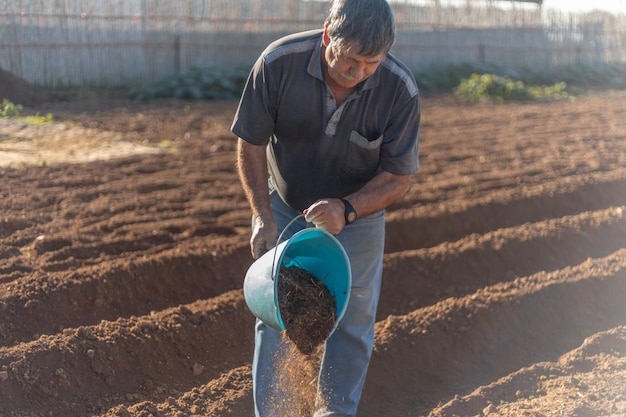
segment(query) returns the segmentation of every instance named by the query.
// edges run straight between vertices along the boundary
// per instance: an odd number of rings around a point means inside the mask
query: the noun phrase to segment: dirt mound
[[[617,93],[548,103],[466,105],[447,97],[425,97],[420,170],[410,191],[388,210],[384,275],[374,353],[358,416],[443,416],[626,415],[626,330],[626,95]],[[248,246],[250,212],[237,178],[234,140],[228,132],[236,102],[178,102],[137,103],[94,96],[87,99],[44,104],[58,122],[143,145],[167,143],[167,151],[105,160],[1,167],[3,204],[0,213],[0,417],[53,416],[252,416],[250,364],[253,346],[253,317],[246,307],[241,287],[251,260]],[[71,139],[86,148],[98,141]]]
[[[598,415],[611,416],[623,415],[626,410],[626,399],[623,383],[626,379],[626,327],[621,326],[598,333],[586,339],[580,347],[562,356],[556,363],[548,362],[541,362],[515,372],[464,397],[456,397],[448,403],[436,409],[431,416],[469,415],[502,416],[513,416],[524,415],[525,410],[545,410],[548,403],[553,406],[552,413],[556,415],[577,416],[594,416]]]
[[[3,99],[7,99],[13,103],[31,107],[36,106],[40,104],[54,99],[54,95],[50,93],[41,90],[33,86],[24,80],[7,71],[0,68],[0,101]]]

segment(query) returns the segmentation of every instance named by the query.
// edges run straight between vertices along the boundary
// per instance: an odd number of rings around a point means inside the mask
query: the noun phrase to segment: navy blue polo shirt
[[[267,152],[269,173],[279,194],[288,205],[300,211],[322,198],[340,198],[358,190],[382,170],[397,174],[411,174],[418,169],[420,106],[418,88],[411,72],[391,54],[386,55],[375,73],[359,84],[353,93],[338,107],[324,80],[322,68],[322,30],[314,30],[284,37],[270,44],[256,62],[248,78],[231,130],[239,138],[256,145],[268,145]]]

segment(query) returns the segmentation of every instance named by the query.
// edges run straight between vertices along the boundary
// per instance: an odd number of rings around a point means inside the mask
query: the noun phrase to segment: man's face
[[[386,54],[382,53],[374,56],[365,56],[359,55],[353,52],[351,47],[344,47],[340,49],[334,45],[332,40],[324,33],[325,40],[324,41],[325,46],[324,56],[326,64],[327,73],[331,80],[340,87],[345,88],[352,88],[373,74],[377,69]]]

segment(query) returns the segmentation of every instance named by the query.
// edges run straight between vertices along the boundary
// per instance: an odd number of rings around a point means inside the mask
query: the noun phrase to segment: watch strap
[[[353,223],[357,218],[357,213],[353,206],[352,205],[347,199],[341,198],[341,200],[344,205],[344,213],[345,223],[348,224]]]

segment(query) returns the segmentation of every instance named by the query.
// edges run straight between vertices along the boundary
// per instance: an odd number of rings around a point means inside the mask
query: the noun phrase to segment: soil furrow
[[[452,417],[460,415],[479,415],[486,412],[504,416],[517,416],[520,405],[526,410],[526,415],[530,415],[542,407],[542,403],[547,401],[555,402],[553,414],[571,416],[584,414],[589,415],[617,416],[626,415],[626,392],[623,385],[616,386],[610,382],[616,378],[626,382],[626,326],[620,326],[591,336],[578,348],[562,356],[557,362],[539,363],[515,372],[485,387],[481,387],[467,396],[457,397],[432,412],[429,417]],[[571,375],[576,368],[586,369],[581,373],[583,377]],[[618,403],[609,403],[603,399],[608,397],[619,398]],[[613,360],[614,367],[606,367],[606,358]]]
[[[115,258],[115,268],[100,272],[97,265],[89,269],[84,268],[72,273],[70,281],[50,279],[49,274],[43,287],[40,274],[32,274],[30,278],[11,285],[14,289],[5,291],[2,298],[7,307],[7,314],[23,325],[15,327],[14,333],[8,328],[4,329],[4,344],[28,340],[34,335],[54,333],[59,327],[73,327],[95,323],[102,318],[108,320],[193,301],[195,296],[204,297],[216,296],[221,291],[238,288],[251,261],[246,244],[239,244],[236,250],[228,255],[212,256],[212,263],[201,247],[194,252],[188,246],[186,252],[180,247],[159,254],[130,261]],[[465,248],[465,255],[460,256],[448,250],[454,245],[445,245],[438,250],[416,255],[387,257],[383,294],[394,294],[393,310],[389,310],[381,303],[379,317],[432,302],[435,298],[472,290],[478,286],[498,280],[511,279],[529,272],[526,268],[553,269],[566,264],[567,260],[580,261],[581,257],[591,256],[604,248],[619,247],[623,238],[623,220],[613,218],[614,227],[606,226],[594,231],[593,224],[568,226],[564,220],[566,231],[560,232],[551,225],[552,237],[542,235],[541,228],[544,223],[536,225],[539,234],[531,243],[528,235],[532,233],[532,227],[522,227],[506,236],[504,232],[488,239],[512,240],[508,245],[502,243],[496,251],[487,240],[479,245],[473,237],[468,242],[477,244],[475,249]],[[32,319],[57,310],[59,305],[67,313],[55,315],[57,321],[53,322]],[[456,230],[472,216],[465,213],[457,213],[458,227],[443,220],[441,222]],[[484,259],[491,259],[489,274],[480,268]],[[518,254],[527,251],[533,262],[518,260]],[[27,294],[27,300],[10,298],[10,293]],[[437,236],[446,237],[445,232],[436,232],[430,223],[427,230]],[[580,226],[596,237],[584,236],[579,230]],[[458,276],[465,276],[465,282],[474,282],[473,286],[464,285]],[[609,183],[608,187],[621,187],[621,183]],[[496,215],[485,214],[482,218],[495,219]],[[610,217],[616,215],[610,210],[603,215]],[[102,254],[103,249],[96,247],[92,250]],[[515,237],[516,233],[524,237],[525,242]],[[391,233],[394,241],[402,241]],[[154,247],[148,246],[146,256]],[[606,187],[599,193],[606,195]],[[527,201],[526,208],[531,211]],[[29,303],[28,299],[37,300]]]
[[[507,191],[495,192],[481,199],[440,201],[436,204],[419,205],[417,201],[414,208],[408,208],[404,201],[388,213],[386,226],[387,236],[385,249],[388,253],[410,249],[431,247],[446,241],[453,241],[474,233],[486,233],[490,231],[545,219],[577,214],[584,211],[592,211],[614,206],[626,206],[626,170],[616,170],[611,173],[588,177],[573,178],[548,182],[539,186],[521,187]]]
[[[250,366],[243,366],[229,371],[207,384],[197,387],[177,398],[171,396],[166,402],[158,403],[151,401],[145,401],[131,406],[119,405],[104,413],[100,417],[126,417],[148,415],[160,416],[213,415],[218,415],[222,417],[235,417],[250,416],[254,414],[251,397],[252,389],[251,370]]]
[[[560,356],[581,345],[586,337],[625,323],[626,307],[622,301],[626,295],[626,250],[619,250],[605,258],[589,260],[579,265],[548,273],[544,272],[483,288],[467,296],[448,299],[401,316],[393,316],[377,323],[376,345],[359,416],[424,416],[439,404],[470,392],[478,386],[489,383],[536,362],[557,361]],[[220,377],[179,397],[160,402],[152,400],[129,406],[117,406],[103,416],[142,416],[147,409],[155,415],[197,414],[208,413],[215,407],[215,397],[232,390],[238,393],[231,401],[218,407],[222,416],[251,415],[252,407],[248,365],[231,371],[225,370]],[[461,416],[472,408],[462,407]],[[568,303],[554,303],[560,299],[567,299]]]
[[[404,316],[392,316],[377,324],[376,344],[362,403],[362,416],[389,416],[424,415],[439,404],[447,402],[456,395],[465,395],[508,374],[537,362],[558,360],[559,356],[581,345],[585,338],[626,323],[626,249],[622,249],[605,258],[592,260],[579,265],[548,273],[540,273],[508,283],[497,284],[460,298],[451,298],[431,306],[416,310]]]
[[[180,344],[190,343],[195,346],[208,346],[203,338],[216,333],[223,333],[224,329],[232,330],[237,329],[235,333],[223,336],[230,342],[235,337],[240,357],[236,355],[237,350],[231,348],[227,353],[231,359],[243,365],[250,359],[252,340],[245,336],[247,330],[252,327],[252,318],[246,308],[241,293],[237,292],[228,297],[228,302],[233,303],[228,309],[218,312],[202,312],[201,301],[173,311],[167,311],[137,318],[120,319],[112,324],[106,323],[86,328],[67,329],[59,336],[44,336],[37,341],[31,342],[26,347],[19,345],[13,348],[6,348],[0,352],[0,357],[7,361],[4,364],[0,363],[0,368],[11,369],[18,377],[16,381],[22,388],[29,387],[39,394],[42,386],[46,387],[65,384],[69,376],[59,377],[59,373],[63,374],[85,374],[70,367],[68,358],[72,357],[75,352],[92,350],[102,352],[102,358],[123,356],[115,360],[116,364],[109,364],[111,376],[122,370],[136,366],[142,371],[133,382],[115,383],[115,387],[120,390],[116,398],[130,398],[131,402],[147,399],[142,389],[148,380],[153,382],[147,383],[152,387],[157,387],[155,395],[172,395],[171,391],[166,391],[164,387],[176,386],[174,382],[168,382],[167,377],[169,371],[163,370],[164,376],[159,372],[168,364],[158,364],[158,375],[153,374],[155,365],[149,361],[141,362],[137,357],[143,355],[146,349],[141,346],[149,344],[151,353],[147,356],[155,355],[173,360],[181,360],[180,356],[190,356]],[[587,262],[581,270],[586,271],[595,271],[596,276],[587,277],[578,277],[581,273],[574,268],[573,272],[568,268],[548,274],[544,273],[525,279],[519,279],[506,283],[499,283],[490,288],[482,289],[478,288],[474,294],[456,299],[450,298],[435,305],[432,309],[437,312],[434,317],[427,307],[408,314],[406,321],[413,320],[413,316],[420,318],[420,322],[412,323],[419,328],[425,322],[428,328],[426,332],[433,332],[432,328],[441,329],[444,333],[456,328],[455,333],[461,328],[463,334],[467,334],[467,329],[472,327],[467,323],[472,321],[471,317],[481,318],[480,312],[468,313],[463,313],[463,305],[471,302],[472,308],[477,308],[490,310],[494,302],[502,303],[502,310],[497,315],[511,321],[518,311],[523,311],[519,301],[512,302],[509,298],[504,303],[503,298],[510,297],[506,293],[513,293],[512,288],[533,294],[538,293],[543,297],[548,297],[550,293],[544,289],[554,282],[566,281],[564,285],[570,285],[583,279],[592,279],[597,276],[609,275],[611,264],[613,269],[625,268],[624,254],[618,251],[616,255],[607,259],[613,260],[613,265],[608,261],[604,259]],[[592,226],[607,230],[620,229],[624,232],[624,225],[616,227],[617,222],[622,222],[623,218],[618,208],[597,213],[590,213],[572,218],[554,221],[550,227],[535,227],[536,231],[548,229],[568,236],[565,225],[578,234],[584,236],[589,236],[593,234]],[[520,236],[533,242],[533,225],[529,227],[506,231],[498,231],[482,238],[474,237],[468,239],[482,244],[482,249],[492,247],[495,242],[503,246],[507,246],[506,236]],[[209,366],[217,372],[226,372],[231,363],[212,353],[208,347],[206,351],[195,352],[196,362],[202,367]],[[43,364],[49,362],[55,363],[55,370],[48,369],[47,377],[37,376],[32,381],[24,375],[20,380],[20,370],[14,367],[16,363],[30,364],[37,363]],[[625,297],[620,286],[624,284],[624,276],[619,276],[615,285],[597,296],[596,302],[610,294],[614,297]],[[456,250],[469,259],[474,259],[476,255],[467,253],[466,242],[458,242]],[[396,323],[397,317],[392,317],[378,324],[385,327],[385,333],[389,335],[391,328],[389,323]],[[486,338],[494,345],[489,347],[494,350],[502,351],[503,347],[493,335]],[[201,329],[195,329],[199,322],[209,318],[213,320],[211,324],[219,327],[205,327]],[[597,321],[597,316],[604,316],[603,320],[610,320],[611,315],[605,314],[601,309],[594,312],[592,322]],[[494,332],[502,336],[518,338],[515,334],[506,333],[496,324]],[[105,378],[98,383],[107,383],[106,376],[102,372],[94,374],[93,379]],[[77,379],[75,383],[81,385],[94,386],[95,381],[90,382]],[[581,294],[591,290],[598,291],[597,284],[589,284]],[[89,345],[78,343],[82,340],[95,340],[100,345]],[[519,319],[524,323],[532,322],[529,312],[525,317],[520,315]],[[606,302],[601,308],[616,308],[614,302]],[[18,360],[22,354],[22,350],[29,352],[31,356]],[[15,392],[8,390],[9,398],[16,398],[17,392],[17,387]],[[437,309],[448,304],[452,302],[452,307],[444,307],[445,313],[441,313]],[[225,296],[218,296],[212,301],[219,304]],[[393,349],[407,349],[407,347],[397,347],[399,342],[393,342]],[[403,344],[407,338],[411,335],[398,335]],[[425,348],[419,348],[420,355],[425,355],[429,350]],[[178,321],[175,326],[162,324],[162,322]],[[200,318],[192,314],[187,314],[187,310],[199,312]],[[539,234],[545,239],[551,232],[545,231]],[[170,365],[175,368],[181,365],[178,361]],[[49,346],[56,346],[54,352],[47,350]],[[482,351],[483,347],[478,347],[469,351]],[[113,345],[115,350],[108,352],[109,345]],[[456,352],[452,352],[449,358],[456,358]],[[188,321],[185,314],[180,315],[182,310],[190,317]],[[592,311],[593,307],[587,307],[584,311]],[[507,313],[505,309],[513,309],[513,313]],[[545,352],[549,350],[545,346],[540,351]],[[577,308],[581,307],[582,303],[575,303]],[[77,366],[75,359],[70,366]],[[577,293],[568,297],[575,299]],[[36,349],[37,344],[41,345],[41,350]],[[468,351],[467,347],[461,343],[464,350]],[[87,353],[86,362],[91,359]],[[412,278],[408,277],[404,279],[409,282]],[[5,382],[4,387],[12,387]],[[430,393],[428,398],[432,398],[434,393]],[[390,342],[383,340],[385,346]],[[432,252],[437,252],[437,248],[433,248]],[[431,303],[436,303],[437,299],[433,299]],[[578,319],[579,327],[583,323]],[[560,335],[558,339],[563,339],[564,335]],[[397,300],[390,300],[391,305]],[[96,365],[97,369],[101,369],[100,365]],[[381,300],[383,306],[387,303]],[[569,276],[575,275],[574,280]],[[41,380],[47,381],[42,385]],[[84,395],[89,396],[88,390]],[[412,327],[408,325],[402,329]],[[463,363],[470,363],[463,359]],[[540,246],[544,248],[543,241]],[[488,313],[489,318],[493,313]],[[114,380],[109,379],[109,384]],[[592,323],[586,326],[596,325]],[[31,385],[25,385],[27,381]],[[487,304],[489,308],[482,305]],[[244,339],[239,339],[243,335]],[[504,361],[504,357],[499,360]]]
[[[405,251],[386,255],[378,318],[382,319],[391,314],[405,314],[409,311],[434,303],[446,297],[457,297],[472,293],[481,287],[509,281],[541,271],[551,271],[578,264],[589,258],[601,258],[623,247],[626,241],[626,207],[616,207],[608,209],[557,218],[494,231],[483,235],[474,234],[453,242],[447,242],[431,248]]]
[[[253,318],[246,309],[241,291],[223,294],[211,303],[203,301],[139,317],[132,317],[111,322],[103,321],[98,325],[67,329],[58,335],[46,336],[29,343],[0,349],[0,369],[6,369],[8,376],[0,385],[0,415],[26,415],[35,406],[34,402],[49,403],[52,414],[72,417],[101,412],[119,403],[131,404],[146,399],[163,400],[169,396],[177,395],[218,377],[222,371],[241,366],[252,356],[252,341],[248,334],[253,325]],[[93,406],[87,409],[74,407],[73,400],[85,404],[93,401]],[[99,392],[105,387],[111,394],[111,398],[99,398]],[[49,401],[56,396],[61,401]]]
[[[208,253],[206,246],[177,248],[159,257],[136,258],[132,260],[116,262],[114,266],[85,268],[69,274],[31,274],[28,280],[24,279],[12,284],[2,284],[0,297],[5,323],[0,329],[0,347],[29,340],[42,334],[55,334],[59,329],[70,328],[97,323],[101,320],[114,320],[119,317],[147,314],[152,311],[192,302],[198,299],[214,297],[224,292],[241,287],[248,266],[251,262],[248,246],[227,246]]]

